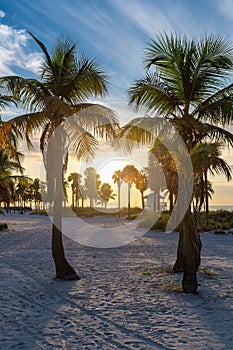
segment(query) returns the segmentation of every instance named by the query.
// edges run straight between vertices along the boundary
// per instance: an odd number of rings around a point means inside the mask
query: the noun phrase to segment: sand
[[[126,349],[130,350],[137,349],[143,350],[152,349],[220,349],[229,350],[233,349],[233,235],[216,235],[212,233],[202,233],[203,246],[201,271],[198,273],[199,291],[198,295],[187,295],[181,292],[180,287],[182,276],[169,273],[175,259],[178,233],[160,233],[150,232],[132,243],[119,248],[101,249],[83,246],[65,237],[64,242],[67,256],[69,260],[83,278],[79,281],[56,281],[50,246],[51,232],[51,223],[48,217],[25,214],[8,214],[0,219],[9,224],[9,231],[0,231],[0,349],[65,349],[70,350],[89,349]]]

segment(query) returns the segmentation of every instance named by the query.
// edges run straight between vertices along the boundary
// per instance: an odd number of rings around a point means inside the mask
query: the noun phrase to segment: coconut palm
[[[225,160],[221,158],[221,151],[222,145],[216,142],[214,143],[206,142],[204,143],[200,143],[196,145],[193,149],[191,153],[191,157],[194,168],[194,170],[199,177],[203,179],[203,186],[205,198],[206,220],[206,226],[208,229],[209,223],[209,199],[208,178],[208,172],[213,175],[218,174],[224,174],[229,182],[232,178],[231,173],[231,169]]]
[[[127,165],[123,168],[122,173],[122,177],[123,181],[127,183],[128,185],[128,217],[130,217],[130,202],[131,200],[130,195],[130,191],[132,187],[133,183],[135,183],[137,175],[138,175],[138,169],[133,165]]]
[[[121,170],[116,170],[112,176],[112,178],[115,184],[117,184],[118,194],[118,208],[119,218],[120,216],[121,200],[121,196],[120,198],[121,192],[120,194],[121,186],[123,181],[122,179],[123,175]]]
[[[194,186],[193,193],[193,211],[196,213],[200,213],[205,203],[205,196],[206,198],[204,180],[202,174],[201,175],[197,173],[193,176],[195,176]],[[207,181],[208,197],[210,199],[212,199],[212,195],[214,194],[214,190],[212,186],[212,184],[209,180]]]
[[[147,176],[148,183],[148,187],[153,191],[153,210],[156,211],[156,207],[159,211],[160,209],[160,191],[165,189],[166,188],[165,184],[163,171],[161,165],[158,160],[156,156],[155,157],[151,151],[150,151],[148,155],[148,165],[145,169]],[[156,200],[157,198],[157,202],[156,204]]]
[[[100,179],[100,175],[96,172],[95,168],[91,167],[87,167],[84,173],[85,175],[86,176],[84,181],[85,181],[86,196],[90,199],[90,208],[93,208],[94,206],[94,201],[98,199],[99,195],[99,190],[101,183]]]
[[[170,214],[173,210],[174,204],[178,190],[177,183],[178,185],[178,175],[176,165],[174,160],[171,154],[168,149],[167,149],[163,143],[163,138],[156,140],[153,146],[150,150],[150,152],[157,160],[160,166],[166,181],[166,187],[168,191],[169,201],[170,205],[169,208]]]
[[[73,209],[78,207],[79,205],[79,200],[81,197],[80,184],[81,186],[81,178],[82,176],[80,174],[76,172],[72,172],[68,177],[68,181],[70,182],[72,181],[71,185],[72,193],[72,207]]]
[[[115,195],[113,189],[112,189],[110,184],[108,183],[105,183],[101,184],[99,191],[100,200],[104,203],[105,207],[106,209],[107,207],[107,205],[110,199],[115,199]]]
[[[105,75],[96,61],[89,59],[77,52],[77,46],[65,38],[59,39],[50,55],[44,44],[31,34],[33,38],[42,50],[44,56],[40,70],[40,80],[15,76],[3,77],[0,82],[15,96],[22,102],[22,107],[28,110],[26,114],[12,119],[7,125],[15,127],[24,134],[29,145],[31,144],[30,136],[33,130],[43,129],[40,139],[40,146],[43,156],[46,172],[48,188],[48,201],[54,203],[54,212],[52,230],[52,253],[55,264],[57,277],[63,279],[78,279],[76,272],[66,260],[62,240],[62,219],[63,181],[65,172],[67,168],[69,145],[79,158],[88,153],[92,156],[98,145],[98,137],[112,138],[117,122],[114,112],[101,105],[86,103],[87,99],[93,96],[102,96],[107,92]]]
[[[18,140],[20,137],[22,140],[22,135],[16,126],[12,125],[9,123],[4,122],[1,117],[1,113],[9,106],[12,104],[16,105],[16,99],[12,96],[10,96],[6,94],[7,92],[3,85],[0,84],[0,149],[4,150],[9,158],[13,161],[15,161],[18,163],[18,167],[22,174],[23,170],[21,166],[21,162],[22,154],[17,150]]]
[[[18,161],[17,161],[10,159],[8,155],[6,150],[0,148],[0,202],[5,202],[6,204],[7,212],[9,207],[10,203],[13,198],[13,194],[12,189],[14,181],[14,179],[18,176],[15,176],[11,175],[15,172],[19,172],[22,171],[22,168]],[[18,157],[21,157],[21,154],[18,153]]]
[[[157,37],[150,42],[145,54],[145,60],[147,72],[145,77],[136,81],[129,89],[129,101],[138,109],[142,107],[149,112],[165,118],[170,121],[173,126],[178,131],[186,145],[189,154],[194,146],[201,141],[221,141],[231,146],[233,145],[233,135],[223,127],[231,123],[233,114],[233,84],[226,86],[226,80],[232,73],[233,49],[228,40],[218,35],[209,35],[199,39],[188,39],[184,36],[177,36],[165,34]],[[181,235],[183,232],[183,260],[184,272],[182,285],[185,292],[197,292],[197,283],[196,272],[200,262],[201,242],[191,210],[190,205],[181,223]],[[144,133],[141,126],[144,122],[142,117],[141,120],[135,119],[121,131],[121,135],[125,133],[126,137],[139,143],[147,143],[146,137],[148,130]],[[135,134],[135,126],[141,129]],[[147,120],[151,119],[152,127],[154,119],[148,117]]]
[[[145,206],[144,199],[144,193],[147,189],[148,188],[148,184],[147,177],[145,173],[141,171],[141,172],[138,171],[135,178],[135,187],[140,191],[141,197],[142,208],[144,211]]]

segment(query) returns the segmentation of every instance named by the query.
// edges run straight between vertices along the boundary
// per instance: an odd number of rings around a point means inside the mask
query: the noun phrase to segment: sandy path
[[[74,349],[107,349],[142,349],[198,349],[215,350],[220,349],[229,350],[233,349],[233,255],[232,251],[233,235],[223,236],[206,233],[201,236],[204,244],[202,266],[216,274],[199,273],[200,291],[199,295],[187,295],[169,290],[180,285],[182,275],[171,275],[165,271],[173,265],[176,251],[177,234],[150,233],[129,245],[112,249],[101,249],[86,247],[65,238],[67,256],[79,273],[85,275],[81,281],[67,282],[54,279],[54,269],[50,249],[50,235],[51,223],[47,217],[25,215],[9,215],[4,217],[10,228],[8,232],[0,233],[0,349]]]

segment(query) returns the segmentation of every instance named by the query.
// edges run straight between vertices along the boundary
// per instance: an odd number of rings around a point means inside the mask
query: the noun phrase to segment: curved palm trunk
[[[198,285],[197,281],[197,277],[196,273],[200,265],[201,242],[200,238],[193,215],[191,211],[191,207],[190,205],[182,221],[180,231],[178,246],[177,255],[177,259],[175,264],[173,268],[173,272],[183,272],[182,289],[187,293],[196,293]]]
[[[56,163],[52,168],[53,172],[55,169],[56,171],[53,175],[55,178],[54,201],[54,208],[52,230],[52,254],[55,265],[56,271],[56,277],[62,279],[66,280],[70,280],[79,279],[75,271],[67,261],[65,255],[63,244],[62,235],[62,213],[63,191],[63,163],[62,140],[62,136],[58,129],[55,134],[55,143],[51,145],[56,147],[51,147],[50,151],[55,152],[56,156]],[[48,171],[51,171],[49,167]]]
[[[67,261],[65,257],[62,235],[62,212],[61,214],[62,206],[62,196],[60,201],[57,197],[54,204],[54,214],[52,228],[52,254],[55,265],[56,271],[56,277],[59,278],[67,280],[79,279],[75,271]]]

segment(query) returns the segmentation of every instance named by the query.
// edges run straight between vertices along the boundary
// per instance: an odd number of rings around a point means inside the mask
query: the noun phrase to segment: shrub
[[[0,230],[8,229],[8,225],[5,223],[0,223]]]

